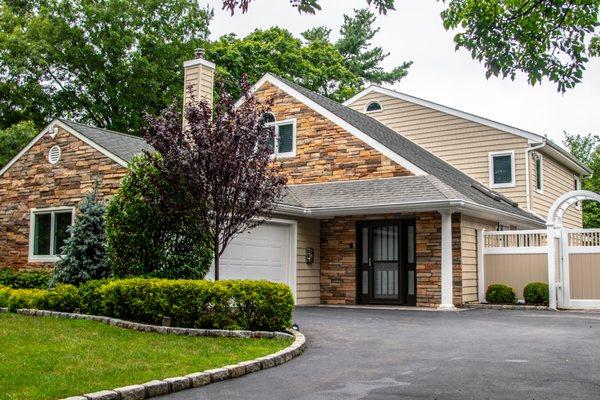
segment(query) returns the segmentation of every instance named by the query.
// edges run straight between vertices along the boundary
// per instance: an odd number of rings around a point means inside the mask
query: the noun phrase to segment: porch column
[[[452,212],[444,210],[439,212],[441,216],[441,303],[438,309],[451,310],[455,308],[453,304],[453,271],[452,248],[452,222],[451,218]]]

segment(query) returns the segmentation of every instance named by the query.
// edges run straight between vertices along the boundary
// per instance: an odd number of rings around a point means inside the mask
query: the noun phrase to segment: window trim
[[[75,207],[64,206],[62,207],[34,208],[30,210],[29,237],[29,262],[56,262],[60,260],[61,256],[52,254],[48,255],[34,255],[35,215],[38,214],[51,214],[50,242],[50,252],[53,253],[54,249],[54,240],[55,214],[57,213],[69,211],[71,212],[71,225],[73,225],[75,218]]]
[[[374,113],[381,112],[383,111],[383,107],[380,102],[376,100],[372,100],[372,101],[367,102],[364,107],[363,112],[368,114],[369,113]],[[368,111],[368,107],[373,103],[377,103],[379,105],[379,109],[378,110],[374,110]]]
[[[488,152],[489,172],[489,176],[490,188],[507,188],[516,186],[515,173],[515,154],[514,150],[508,150],[504,151]],[[494,157],[500,156],[504,156],[509,154],[511,157],[511,181],[506,183],[500,183],[498,184],[494,183],[494,162],[493,164]]]
[[[274,140],[274,147],[272,157],[275,158],[287,158],[296,156],[296,148],[297,126],[297,118],[292,118],[284,120],[279,121],[277,120],[274,122],[265,124],[265,127],[275,127],[276,131],[276,139],[278,139],[279,133],[279,126],[292,124],[292,151],[290,152],[279,153],[278,150],[279,144],[278,140]]]
[[[540,188],[538,188],[537,169],[537,161],[538,160],[534,159],[535,165],[534,163],[535,185],[535,191],[540,194],[544,194],[544,163],[543,156],[537,152],[537,156],[540,162],[540,178],[539,182],[540,184]]]

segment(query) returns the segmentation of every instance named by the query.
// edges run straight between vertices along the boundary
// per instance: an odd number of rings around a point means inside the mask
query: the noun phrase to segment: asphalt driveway
[[[445,313],[421,311],[327,308],[297,308],[294,319],[308,339],[308,349],[302,356],[281,366],[236,379],[162,397],[170,400],[208,399],[297,399],[301,400],[318,399],[553,399],[600,399],[600,314],[481,310]]]

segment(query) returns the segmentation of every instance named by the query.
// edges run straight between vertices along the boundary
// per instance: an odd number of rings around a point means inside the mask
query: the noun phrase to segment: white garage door
[[[249,232],[241,234],[232,240],[226,249],[220,260],[220,279],[246,279],[267,280],[285,283],[291,285],[293,281],[290,276],[290,225],[271,223],[266,223]],[[209,276],[214,278],[214,271],[212,267]]]

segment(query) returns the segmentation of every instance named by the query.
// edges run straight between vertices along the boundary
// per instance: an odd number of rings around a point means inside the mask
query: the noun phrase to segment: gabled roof
[[[154,149],[142,138],[106,129],[100,128],[62,119],[58,120],[71,128],[127,163],[131,161],[133,157],[141,153],[145,150],[150,152]]]
[[[152,147],[146,143],[143,138],[125,134],[118,132],[91,126],[62,119],[55,119],[49,124],[26,146],[0,170],[0,175],[4,174],[14,163],[44,136],[51,133],[56,127],[60,127],[92,147],[114,161],[125,168],[135,155],[140,154],[145,150],[151,151]]]
[[[371,85],[343,103],[344,105],[348,106],[363,97],[371,93],[379,93],[394,98],[422,106],[486,126],[527,139],[530,143],[537,144],[545,143],[552,149],[551,154],[566,163],[570,167],[585,175],[591,174],[592,170],[572,155],[556,144],[544,136],[518,128],[469,113],[414,96],[399,92],[376,85]]]
[[[358,132],[383,146],[388,152],[392,152],[410,165],[414,166],[420,173],[415,175],[431,175],[435,177],[443,184],[457,192],[462,200],[507,213],[511,213],[522,218],[539,223],[542,219],[518,207],[515,203],[498,193],[488,189],[475,180],[385,125],[371,117],[294,83],[271,74],[267,74],[253,86],[253,90],[258,90],[266,81],[276,86],[334,122],[335,119],[343,121],[342,129],[348,126],[354,130],[349,133]],[[328,118],[331,114],[336,118]]]

